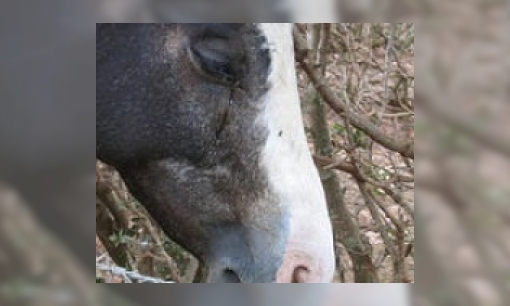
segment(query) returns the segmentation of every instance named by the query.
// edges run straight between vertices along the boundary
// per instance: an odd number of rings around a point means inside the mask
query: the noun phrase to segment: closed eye
[[[229,87],[235,87],[239,80],[240,60],[239,54],[232,50],[228,40],[223,38],[205,38],[189,46],[189,56],[194,67],[199,73],[212,81],[217,82]]]

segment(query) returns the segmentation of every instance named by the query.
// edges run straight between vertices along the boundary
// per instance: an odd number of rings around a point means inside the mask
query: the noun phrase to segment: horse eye
[[[189,47],[189,54],[192,62],[196,69],[202,74],[214,80],[230,87],[234,86],[237,82],[237,76],[235,70],[236,63],[235,54],[229,49],[229,45],[227,39],[216,38],[204,39]]]

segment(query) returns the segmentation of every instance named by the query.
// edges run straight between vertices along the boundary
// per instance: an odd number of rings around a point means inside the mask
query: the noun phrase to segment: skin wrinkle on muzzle
[[[245,283],[292,282],[295,268],[306,267],[308,273],[302,282],[330,282],[334,268],[332,232],[320,180],[308,149],[300,110],[294,66],[291,24],[121,24],[115,25],[97,25],[97,100],[96,104],[97,156],[103,161],[115,167],[124,179],[129,190],[148,211],[169,237],[206,263],[210,271],[206,282],[236,282],[235,277]],[[235,79],[236,90],[216,79],[226,75]],[[223,122],[225,101],[229,101],[227,121]],[[217,67],[221,67],[221,76],[216,74]]]

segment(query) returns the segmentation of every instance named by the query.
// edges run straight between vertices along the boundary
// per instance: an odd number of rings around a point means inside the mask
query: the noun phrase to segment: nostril
[[[333,277],[334,266],[327,264],[330,262],[322,259],[324,258],[319,254],[312,251],[307,252],[295,250],[286,252],[283,262],[278,271],[276,279],[276,283],[330,283]]]
[[[223,272],[223,277],[224,283],[242,283],[241,279],[235,271],[229,268],[226,268]]]
[[[297,266],[294,270],[292,274],[292,283],[307,283],[307,278],[310,272],[308,268],[304,266]]]

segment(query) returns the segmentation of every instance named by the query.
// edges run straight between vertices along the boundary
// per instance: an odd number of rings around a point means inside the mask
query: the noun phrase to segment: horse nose
[[[291,251],[284,256],[284,258],[280,258],[280,265],[274,265],[276,258],[265,260],[258,260],[254,262],[245,259],[250,257],[244,257],[240,256],[236,258],[227,257],[217,258],[209,262],[206,280],[206,283],[322,283],[331,281],[323,276],[325,272],[322,265],[317,261],[317,258],[305,253],[301,251]]]
[[[206,283],[275,283],[277,273],[283,262],[287,237],[286,231],[281,229],[286,227],[285,226],[281,216],[276,216],[274,220],[269,220],[270,216],[265,218],[271,226],[262,230],[253,227],[240,224],[229,224],[215,230],[211,235],[215,239],[211,242],[209,250],[202,259],[207,267],[207,272]]]
[[[274,283],[276,278],[277,272],[283,261],[283,250],[276,252],[271,251],[269,247],[264,247],[251,240],[252,244],[240,243],[232,243],[232,245],[224,245],[219,252],[205,259],[207,270],[206,283]],[[269,246],[265,242],[263,246]]]
[[[276,278],[276,283],[315,283],[320,282],[320,277],[315,269],[310,265],[306,265],[302,262],[292,262],[287,266],[283,266]],[[219,271],[210,273],[208,279],[207,283],[242,283],[247,281],[241,278],[241,272],[231,268],[224,268]],[[249,274],[247,278],[253,278]],[[254,282],[265,282],[260,280]]]
[[[281,262],[281,259],[268,257],[267,260],[259,259],[252,261],[250,256],[249,257],[239,258],[231,258],[209,263],[206,281],[208,283],[274,283],[275,281],[279,265],[275,264],[275,262]]]
[[[313,271],[309,267],[299,264],[289,270],[289,275],[282,275],[281,279],[277,280],[277,282],[286,283],[312,283],[316,282]],[[229,268],[225,268],[221,273],[217,279],[213,282],[220,283],[243,283],[239,275],[235,270]]]

